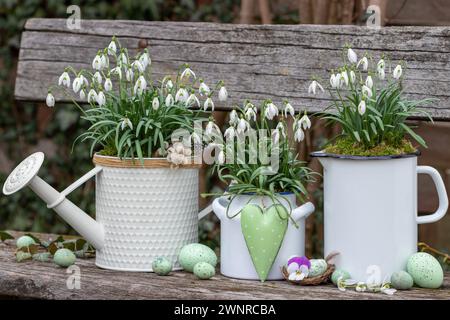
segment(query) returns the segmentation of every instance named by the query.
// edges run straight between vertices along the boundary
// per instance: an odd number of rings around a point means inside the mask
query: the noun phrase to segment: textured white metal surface
[[[11,173],[8,177],[4,184],[3,188],[3,192],[5,195],[9,195],[19,190],[28,184],[35,176],[38,172],[44,160],[44,153],[40,152],[37,152],[32,154],[22,161]]]
[[[152,271],[151,266],[154,259],[160,256],[165,257],[173,262],[175,270],[180,268],[177,259],[180,249],[186,244],[198,241],[198,169],[140,168],[116,168],[104,166],[102,172],[96,176],[96,220],[104,226],[104,247],[96,253],[96,266],[109,269],[132,271]]]

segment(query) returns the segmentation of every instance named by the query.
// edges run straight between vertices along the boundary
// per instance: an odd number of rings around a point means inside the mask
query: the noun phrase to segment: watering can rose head
[[[218,103],[225,103],[228,94],[222,80],[209,87],[205,81],[198,76],[189,65],[184,64],[173,77],[169,75],[158,81],[152,78],[152,61],[147,48],[133,56],[127,48],[122,47],[118,39],[114,37],[106,48],[99,50],[92,61],[92,70],[76,70],[70,66],[66,67],[58,79],[57,84],[49,88],[46,100],[47,105],[52,108],[55,104],[54,90],[62,91],[81,112],[82,118],[91,123],[89,129],[79,136],[76,141],[91,140],[91,156],[98,148],[103,155],[137,158],[142,161],[146,157],[155,157],[168,156],[168,160],[178,164],[186,162],[178,156],[170,156],[169,147],[176,148],[172,143],[172,135],[177,130],[183,130],[183,136],[190,137],[194,130],[194,120],[203,121],[205,113],[215,109],[214,99],[218,98]]]
[[[433,101],[432,99],[414,100],[407,100],[403,95],[403,82],[406,64],[404,61],[392,66],[392,62],[385,54],[377,59],[366,53],[361,58],[351,47],[345,47],[343,56],[345,57],[343,65],[332,70],[329,79],[329,91],[333,102],[327,111],[320,114],[323,119],[338,124],[342,127],[342,133],[335,141],[333,145],[326,147],[325,151],[329,153],[362,156],[380,156],[415,153],[416,149],[406,137],[408,135],[421,146],[426,147],[425,141],[413,131],[411,126],[405,123],[407,117],[415,115],[424,115],[432,121],[431,117],[420,107]],[[312,95],[321,94],[325,91],[318,78],[314,78],[309,86],[308,93]]]

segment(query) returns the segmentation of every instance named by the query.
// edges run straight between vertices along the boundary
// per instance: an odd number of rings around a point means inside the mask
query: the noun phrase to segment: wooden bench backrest
[[[153,60],[153,72],[159,79],[165,74],[173,74],[185,62],[209,84],[223,78],[231,97],[230,102],[218,108],[227,109],[234,103],[241,103],[245,98],[257,102],[269,97],[279,103],[286,98],[299,110],[318,111],[329,105],[328,94],[313,96],[306,92],[312,76],[327,77],[326,68],[339,65],[342,47],[349,43],[361,57],[366,50],[378,58],[382,52],[388,53],[393,61],[406,60],[408,64],[405,91],[412,99],[435,98],[440,100],[427,108],[434,118],[442,120],[450,120],[450,27],[396,27],[376,29],[354,26],[294,25],[244,25],[205,23],[82,20],[80,30],[71,30],[67,28],[65,19],[29,19],[26,24],[22,37],[15,91],[15,96],[18,100],[37,101],[45,100],[48,86],[56,83],[65,66],[70,65],[76,68],[91,68],[91,62],[98,49],[107,46],[112,36],[116,35],[125,47],[138,51],[139,43],[147,43]]]

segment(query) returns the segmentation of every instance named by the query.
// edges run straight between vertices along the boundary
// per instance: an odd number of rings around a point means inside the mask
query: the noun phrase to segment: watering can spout
[[[24,160],[14,169],[5,182],[3,188],[3,194],[9,195],[18,191],[28,185],[42,200],[47,203],[47,207],[56,211],[59,215],[91,244],[99,251],[103,246],[104,238],[103,226],[66,198],[67,195],[87,180],[97,174],[101,169],[95,168],[86,174],[70,186],[60,193],[39,177],[38,178],[37,174],[44,160],[44,155],[41,151],[31,155]]]

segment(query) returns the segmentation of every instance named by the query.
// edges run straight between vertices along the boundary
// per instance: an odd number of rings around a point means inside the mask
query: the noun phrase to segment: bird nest
[[[314,277],[307,277],[303,279],[298,281],[289,279],[289,274],[285,265],[282,268],[282,273],[285,280],[293,284],[300,285],[308,286],[319,285],[323,283],[327,283],[335,269],[335,266],[333,262],[333,258],[340,253],[334,252],[328,255],[325,259],[327,263],[327,270],[322,274],[318,276]]]

